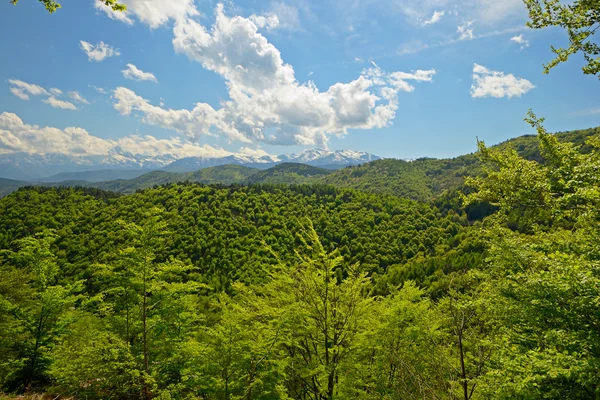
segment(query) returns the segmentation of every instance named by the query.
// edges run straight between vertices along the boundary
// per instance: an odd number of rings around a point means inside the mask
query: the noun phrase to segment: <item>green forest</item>
[[[600,399],[600,128],[554,133],[547,132],[541,119],[530,111],[525,120],[538,133],[491,146],[477,140],[478,152],[451,159],[380,160],[335,171],[287,162],[265,170],[229,165],[182,173],[155,171],[133,178],[101,182],[70,181],[38,184],[0,179],[0,399],[356,400]],[[569,32],[569,48],[551,48],[557,57],[544,66],[546,72],[578,53],[585,58],[584,74],[599,75],[599,47],[590,39],[600,23],[597,1],[578,0],[571,2],[525,0],[533,30],[558,25]],[[54,1],[39,0],[51,14],[62,6]],[[117,0],[101,0],[114,11],[126,10]]]
[[[276,183],[234,184],[167,183],[126,195],[91,187],[24,187],[0,200],[0,388],[7,393],[49,393],[62,398],[259,399],[587,399],[600,397],[600,312],[598,300],[600,293],[600,136],[597,129],[557,135],[548,134],[535,118],[538,136],[519,139],[510,146],[479,147],[477,154],[446,161],[423,160],[395,163],[413,172],[392,169],[387,159],[329,174],[294,166],[293,175],[330,179],[324,183],[279,185],[284,166],[266,175]],[[373,169],[379,178],[371,187],[347,184],[351,177],[371,174]],[[405,196],[403,186],[424,181],[419,176],[432,177],[419,196]],[[393,189],[391,193],[375,189],[375,185]],[[244,168],[230,167],[242,177]]]

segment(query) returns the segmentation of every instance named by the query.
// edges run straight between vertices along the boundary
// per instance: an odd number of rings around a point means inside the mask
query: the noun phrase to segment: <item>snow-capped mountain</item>
[[[320,149],[308,149],[298,154],[286,154],[278,156],[265,155],[237,154],[217,158],[201,157],[191,157],[181,158],[171,155],[150,156],[130,153],[116,147],[106,155],[86,156],[72,156],[61,154],[47,154],[43,155],[24,153],[0,154],[0,178],[35,181],[58,174],[65,173],[87,172],[98,170],[152,170],[161,169],[172,172],[187,172],[218,165],[234,164],[263,169],[269,168],[281,162],[293,162],[333,169],[360,164],[381,158],[368,153],[349,150],[342,150],[332,151]]]
[[[204,168],[229,164],[241,165],[258,168],[268,168],[278,163],[280,158],[272,156],[261,156],[237,155],[216,158],[200,157],[188,157],[177,160],[164,167],[163,170],[171,172],[184,172],[195,171]]]
[[[303,163],[315,166],[319,166],[330,167],[352,165],[360,164],[380,159],[381,157],[368,153],[364,152],[349,150],[340,150],[332,151],[315,148],[313,149],[308,149],[299,154],[288,154],[279,156],[280,161],[285,162],[292,162]]]
[[[347,150],[342,150],[332,151],[315,148],[306,150],[298,154],[285,154],[278,156],[263,156],[235,155],[219,158],[189,157],[178,160],[163,168],[164,170],[172,172],[187,172],[209,167],[230,164],[234,164],[263,169],[269,168],[282,162],[287,162],[300,163],[327,168],[335,169],[350,165],[360,164],[376,160],[382,158],[369,153]]]
[[[106,169],[136,170],[141,169],[159,169],[177,159],[171,155],[153,156],[136,155],[115,149],[106,155],[84,156],[72,156],[61,154],[31,154],[22,152],[9,154],[0,154],[0,177],[9,179],[28,180],[34,180],[61,173],[67,173]]]

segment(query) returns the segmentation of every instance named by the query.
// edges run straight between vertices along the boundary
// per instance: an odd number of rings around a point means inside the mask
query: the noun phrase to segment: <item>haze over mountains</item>
[[[320,149],[308,149],[299,154],[285,154],[278,156],[270,156],[234,155],[216,158],[200,157],[177,158],[172,155],[148,156],[127,152],[117,147],[106,155],[98,156],[72,156],[61,154],[32,154],[20,152],[0,155],[0,178],[17,180],[51,182],[70,180],[98,181],[134,178],[152,170],[162,169],[171,172],[189,172],[209,167],[231,164],[266,169],[283,162],[301,163],[329,169],[336,169],[351,165],[361,164],[382,158],[369,153],[349,150],[332,151]]]

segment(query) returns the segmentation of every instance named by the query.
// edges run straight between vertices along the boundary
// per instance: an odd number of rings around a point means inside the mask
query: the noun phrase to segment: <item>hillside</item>
[[[0,198],[9,194],[13,192],[19,188],[20,187],[26,186],[28,184],[27,182],[9,179],[0,178]]]
[[[248,180],[259,172],[235,166],[201,170],[191,174],[150,173],[138,178],[137,186],[161,184],[126,196],[96,188],[26,187],[0,200],[0,368],[0,390],[9,393],[39,391],[58,399],[62,393],[74,393],[74,399],[202,398],[207,399],[246,398],[252,387],[252,398],[310,399],[304,378],[337,383],[348,395],[313,398],[365,399],[394,398],[423,399],[459,398],[463,378],[455,373],[465,364],[478,399],[541,398],[589,398],[597,380],[579,381],[579,376],[596,376],[598,337],[598,248],[599,154],[574,151],[547,136],[542,143],[553,157],[546,165],[508,154],[475,183],[466,201],[499,204],[493,223],[468,221],[466,211],[450,202],[444,206],[371,192],[388,186],[390,190],[426,197],[457,184],[466,174],[478,171],[474,155],[448,160],[380,161],[342,171],[348,183],[359,185],[371,173],[376,185],[358,190],[322,185],[279,185],[279,179],[324,180],[334,175],[304,165],[288,164],[261,175],[264,184],[220,186],[168,182],[174,179],[217,181]],[[538,385],[520,391],[519,383],[531,377],[560,395],[530,396]],[[567,376],[555,376],[558,351],[566,358]],[[513,365],[527,365],[533,359],[552,369],[510,370]],[[322,362],[328,354],[342,355],[329,375]],[[132,180],[107,183],[123,191],[133,191]],[[431,396],[423,396],[414,381],[429,388]],[[498,387],[507,387],[505,396],[495,396]],[[526,137],[521,151],[532,150]]]
[[[152,171],[150,170],[116,170],[107,169],[103,170],[93,170],[80,172],[62,173],[56,174],[46,178],[39,179],[38,182],[53,182],[76,181],[99,182],[121,179],[133,179]]]
[[[252,184],[262,183],[279,184],[297,184],[306,183],[309,179],[330,174],[332,171],[327,169],[311,166],[311,165],[295,163],[282,163],[266,170],[259,171],[249,177],[248,182]]]
[[[393,159],[379,160],[358,166],[350,166],[332,173],[326,176],[314,179],[311,181],[372,192],[399,196],[424,201],[428,201],[441,195],[446,191],[453,191],[463,186],[466,176],[476,176],[481,174],[481,162],[473,153],[450,159],[434,159],[424,158],[409,162]],[[509,147],[514,149],[523,157],[529,160],[543,161],[540,152],[537,137],[533,135],[528,135],[508,140],[492,147],[503,148]],[[578,145],[584,144],[587,137],[594,136],[600,136],[600,127],[590,129],[556,133],[556,137],[562,142],[571,142]],[[590,152],[590,147],[585,145],[580,149],[584,152]]]
[[[223,166],[209,167],[197,171],[180,173],[161,171],[154,171],[143,175],[133,179],[102,182],[92,185],[93,186],[101,189],[123,193],[132,193],[138,190],[150,188],[156,186],[180,182],[193,182],[205,184],[221,184],[228,185],[238,183],[244,183],[248,177],[255,173],[255,169],[238,165],[221,165]]]

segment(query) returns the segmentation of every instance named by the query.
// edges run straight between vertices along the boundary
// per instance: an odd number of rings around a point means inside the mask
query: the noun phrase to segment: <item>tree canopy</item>
[[[600,27],[600,4],[595,0],[577,0],[570,2],[562,2],[558,0],[524,0],[529,12],[530,21],[526,24],[531,28],[538,29],[554,26],[563,28],[567,31],[569,38],[569,46],[565,48],[552,47],[552,51],[557,56],[544,67],[544,73],[548,73],[553,68],[559,64],[565,62],[574,54],[582,53],[587,63],[583,68],[584,74],[597,75],[600,79],[600,47],[594,40],[594,36]]]

